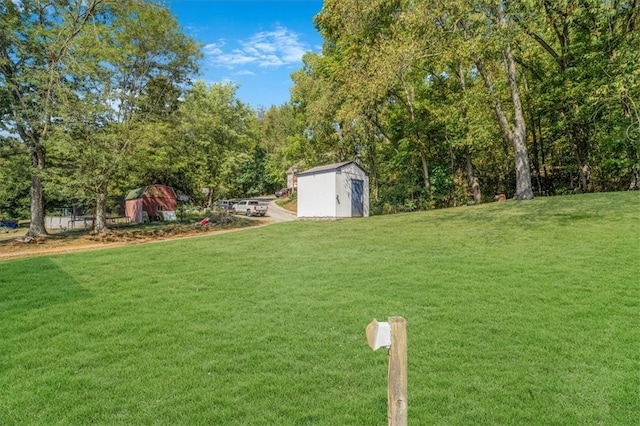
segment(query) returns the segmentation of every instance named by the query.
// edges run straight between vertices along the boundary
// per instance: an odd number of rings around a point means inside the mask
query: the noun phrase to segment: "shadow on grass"
[[[54,262],[47,258],[34,258],[28,260],[0,263],[0,318],[6,317],[58,304],[77,300],[89,297],[90,292],[79,285],[76,280],[60,269]]]

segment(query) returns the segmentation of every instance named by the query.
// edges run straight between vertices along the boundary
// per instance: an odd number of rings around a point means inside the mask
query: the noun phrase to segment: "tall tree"
[[[498,95],[491,75],[485,64],[485,59],[479,55],[476,64],[490,93],[498,122],[504,137],[511,144],[514,154],[516,178],[516,185],[514,199],[521,200],[528,200],[533,198],[533,194],[527,144],[526,124],[520,92],[517,68],[511,45],[513,41],[507,27],[507,23],[502,3],[492,8],[485,8],[488,12],[488,18],[492,19],[500,35],[499,43],[503,54],[500,63],[505,72],[512,104],[513,124],[510,123]]]
[[[67,147],[56,147],[57,153],[74,151],[67,175],[74,177],[71,181],[95,195],[96,231],[105,231],[105,204],[110,179],[122,164],[122,158],[136,142],[135,126],[146,120],[166,97],[158,96],[163,90],[176,91],[195,70],[198,56],[197,45],[181,33],[176,21],[165,8],[150,0],[133,0],[125,2],[110,0],[64,0],[53,2],[38,0],[5,1],[0,7],[0,101],[3,129],[19,136],[30,152],[32,167],[30,235],[45,234],[42,178],[45,174],[47,146],[67,141]],[[56,127],[60,129],[55,138],[51,138]]]
[[[191,77],[197,69],[197,61],[200,56],[197,44],[183,33],[176,20],[167,9],[149,1],[137,0],[120,3],[112,9],[112,18],[104,23],[96,22],[95,32],[78,39],[79,48],[97,56],[99,66],[79,66],[80,75],[87,73],[92,78],[81,89],[75,89],[79,103],[92,100],[87,109],[94,116],[88,121],[82,116],[79,121],[93,129],[92,136],[78,143],[88,143],[100,156],[84,162],[83,156],[78,157],[81,163],[77,170],[84,171],[93,170],[89,183],[95,202],[95,232],[106,232],[106,203],[110,180],[125,167],[127,158],[144,143],[148,123],[166,120],[178,111],[178,99],[182,92],[181,87],[189,83]],[[74,110],[65,116],[74,119]],[[95,51],[95,46],[102,46],[100,52]],[[79,182],[88,182],[81,178]]]
[[[144,145],[144,138],[149,137],[148,127],[153,123],[159,123],[177,112],[181,87],[189,82],[189,78],[195,71],[199,54],[197,45],[182,33],[175,19],[168,10],[149,1],[133,0],[114,5],[106,18],[93,20],[73,43],[74,52],[85,61],[77,61],[68,67],[73,79],[59,108],[62,121],[60,128],[65,134],[58,137],[57,143],[67,142],[62,155],[80,151],[73,158],[71,171],[66,173],[73,178],[71,183],[94,200],[95,206],[94,232],[106,232],[106,204],[110,183],[117,174],[126,172],[127,159],[138,149]]]
[[[563,161],[578,177],[572,184],[574,190],[585,191],[593,189],[592,173],[603,185],[624,170],[629,173],[638,160],[637,140],[629,139],[627,130],[634,128],[638,118],[632,112],[639,95],[638,62],[640,58],[640,13],[637,0],[607,1],[588,1],[566,0],[559,1],[530,0],[519,2],[508,2],[507,17],[520,27],[525,36],[520,43],[538,54],[532,57],[528,51],[520,53],[530,77],[535,98],[532,116],[546,123],[547,130],[557,142],[564,155]],[[612,164],[619,164],[623,170],[601,170]]]
[[[19,137],[27,148],[31,163],[31,220],[28,235],[45,235],[42,175],[45,169],[46,157],[44,142],[48,136],[57,115],[56,110],[61,89],[67,82],[66,64],[71,60],[82,60],[74,57],[70,47],[91,20],[106,10],[111,2],[104,0],[70,0],[54,2],[38,0],[24,0],[18,1],[4,0],[0,7],[0,125],[2,130]]]
[[[199,80],[186,95],[180,107],[181,121],[181,131],[184,136],[184,149],[189,153],[191,166],[200,189],[205,189],[207,200],[202,200],[204,205],[211,205],[215,197],[223,197],[237,194],[240,189],[236,185],[235,178],[240,169],[239,163],[246,163],[247,158],[238,154],[247,154],[256,146],[258,130],[254,111],[236,97],[237,86],[230,84],[216,84],[208,85]]]
[[[283,187],[286,183],[286,176],[284,171],[295,165],[301,165],[301,158],[296,148],[303,144],[305,139],[304,132],[305,127],[304,117],[299,108],[291,103],[286,103],[280,106],[273,106],[257,116],[261,129],[261,144],[266,153],[265,176],[267,186],[274,191]]]

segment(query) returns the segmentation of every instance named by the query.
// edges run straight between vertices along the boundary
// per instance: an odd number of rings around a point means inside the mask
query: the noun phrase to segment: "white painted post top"
[[[390,348],[391,342],[391,337],[390,326],[388,322],[378,322],[375,318],[371,323],[367,325],[366,329],[366,333],[367,341],[369,345],[374,351],[382,347]]]

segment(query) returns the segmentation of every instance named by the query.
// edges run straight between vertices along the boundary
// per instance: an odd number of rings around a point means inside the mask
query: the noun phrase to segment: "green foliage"
[[[640,41],[638,34],[640,22],[636,9],[630,2],[587,2],[565,1],[555,7],[540,7],[539,2],[514,3],[510,10],[523,32],[524,47],[522,54],[527,61],[536,65],[527,69],[531,80],[531,114],[539,123],[540,143],[555,150],[549,157],[539,159],[538,163],[559,165],[570,170],[579,182],[557,182],[556,186],[568,186],[564,189],[597,190],[623,189],[629,185],[631,168],[637,160],[638,137],[626,133],[625,129],[637,128],[638,113],[631,105],[636,103],[640,94],[635,63],[640,59],[636,46]],[[625,160],[625,167],[615,170],[615,174],[607,174],[602,168],[614,171],[604,164],[613,160]],[[586,164],[591,170],[590,181],[582,180],[579,172]]]
[[[387,356],[384,351],[370,352],[363,329],[374,317],[405,316],[408,326],[408,413],[411,424],[600,424],[635,425],[640,414],[638,363],[638,278],[637,245],[640,234],[637,212],[638,192],[539,198],[525,203],[511,202],[356,220],[293,222],[216,236],[0,263],[0,328],[2,332],[0,383],[0,423],[221,424],[335,425],[386,424],[387,411]]]
[[[180,86],[186,83],[196,68],[196,62],[199,57],[196,44],[182,33],[177,23],[168,10],[155,4],[142,1],[122,3],[121,9],[113,9],[114,19],[103,28],[99,25],[95,26],[95,33],[85,33],[77,49],[88,49],[92,53],[97,46],[102,48],[96,54],[99,65],[89,65],[93,72],[84,91],[76,89],[78,108],[68,111],[65,117],[64,129],[68,145],[67,150],[83,149],[83,155],[75,157],[73,182],[95,199],[97,214],[96,228],[101,230],[100,218],[105,212],[104,200],[114,177],[127,172],[127,162],[137,150],[145,150],[145,137],[151,124],[164,120],[168,121],[177,110],[178,99],[182,91]],[[79,129],[79,134],[74,133],[73,129]]]
[[[44,143],[60,117],[60,106],[65,104],[67,95],[73,92],[75,85],[85,77],[75,80],[73,67],[77,64],[92,59],[77,55],[74,45],[83,31],[93,22],[98,22],[111,9],[101,0],[48,3],[32,0],[17,2],[5,1],[0,7],[0,81],[0,130],[19,138],[26,148],[25,152],[31,164],[30,177],[31,217],[29,235],[44,234],[44,199],[42,179],[46,166],[46,160]]]
[[[264,171],[265,151],[255,146],[249,153],[245,160],[241,163],[238,174],[237,183],[240,187],[240,193],[251,196],[255,196],[267,193],[265,185]]]
[[[640,21],[634,2],[581,2],[570,0],[553,3],[534,0],[496,4],[491,2],[431,2],[327,0],[315,23],[325,39],[322,55],[307,54],[303,68],[294,74],[292,99],[306,118],[308,140],[301,147],[298,140],[292,141],[291,148],[302,152],[313,163],[356,158],[371,172],[372,200],[379,212],[465,204],[472,200],[472,183],[477,179],[483,199],[492,199],[497,192],[513,197],[530,167],[532,186],[539,195],[580,191],[622,190],[628,188],[633,167],[638,164],[640,78],[638,73]],[[528,151],[529,167],[513,165],[524,160],[514,153],[514,130],[522,131],[526,126],[526,141],[518,152]],[[507,52],[514,57],[515,73],[510,78],[505,68]],[[514,95],[517,86],[523,115]]]
[[[169,10],[154,2],[143,0],[116,2],[101,0],[44,3],[39,1],[25,0],[18,2],[4,2],[0,9],[0,20],[3,29],[0,33],[0,109],[2,130],[20,137],[31,162],[32,204],[30,233],[44,233],[42,178],[48,178],[45,187],[57,189],[56,197],[68,197],[68,193],[81,200],[93,199],[96,207],[96,230],[104,228],[105,201],[111,182],[118,174],[122,175],[128,158],[140,144],[138,127],[149,122],[166,118],[177,110],[177,101],[190,76],[197,70],[198,46],[182,32]],[[48,171],[45,151],[50,153],[55,169]]]
[[[71,199],[104,207],[106,194],[125,194],[129,189],[153,183],[170,185],[199,205],[209,205],[214,199],[271,193],[285,185],[285,171],[294,165],[302,169],[324,163],[354,159],[370,172],[373,212],[411,211],[491,200],[496,193],[517,195],[522,176],[531,169],[531,184],[538,195],[626,189],[640,164],[640,49],[640,20],[635,3],[564,0],[553,4],[541,0],[495,3],[485,1],[461,2],[327,0],[314,21],[325,40],[322,54],[306,53],[301,70],[294,72],[291,102],[255,112],[237,98],[234,84],[189,84],[202,56],[196,43],[185,35],[167,8],[148,0],[52,2],[25,0],[0,4],[0,128],[8,134],[20,138],[19,156],[1,157],[0,212],[24,217],[26,188],[31,182],[34,205],[31,224],[38,224],[47,205]],[[517,156],[513,147],[515,123],[521,112],[513,88],[518,87],[526,124],[526,156]],[[510,77],[504,67],[510,53],[518,64]],[[513,165],[526,159],[531,167]]]
[[[0,218],[7,218],[24,219],[29,217],[29,201],[30,165],[28,158],[25,154],[25,148],[20,142],[13,138],[0,137]]]
[[[261,131],[261,148],[265,151],[264,168],[264,186],[270,194],[286,185],[286,171],[294,165],[301,166],[312,159],[305,147],[307,140],[303,133],[305,128],[304,117],[300,107],[289,102],[279,107],[273,106],[262,114],[258,114],[258,120]]]
[[[258,193],[262,188],[264,181],[264,151],[258,147],[259,126],[253,110],[236,98],[237,86],[230,84],[217,84],[207,85],[199,80],[191,90],[186,93],[184,101],[180,104],[180,126],[181,138],[177,141],[182,151],[181,156],[191,170],[194,188],[208,188],[209,200],[201,200],[205,204],[210,204],[217,198],[224,198]]]

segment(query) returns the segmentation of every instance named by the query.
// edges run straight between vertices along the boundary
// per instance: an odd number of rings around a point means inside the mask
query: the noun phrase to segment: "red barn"
[[[126,215],[130,221],[141,223],[148,220],[163,220],[165,212],[175,212],[177,204],[177,197],[173,188],[162,185],[151,185],[146,187],[135,189],[129,192],[125,200]]]

